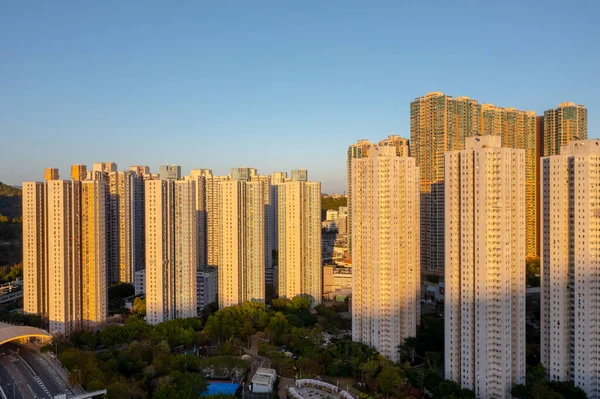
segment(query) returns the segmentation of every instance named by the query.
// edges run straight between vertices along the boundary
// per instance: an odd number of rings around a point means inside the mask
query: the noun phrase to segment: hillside
[[[332,209],[336,209],[336,210],[341,206],[347,206],[347,197],[345,197],[335,198],[322,196],[321,201],[321,209],[324,211]]]
[[[22,210],[21,211],[22,204],[21,199],[22,191],[14,187],[4,184],[0,181],[0,215],[4,216],[10,219],[16,218],[20,218]]]
[[[21,221],[22,209],[21,190],[0,182],[0,267],[6,265],[13,265],[22,262],[22,226]]]

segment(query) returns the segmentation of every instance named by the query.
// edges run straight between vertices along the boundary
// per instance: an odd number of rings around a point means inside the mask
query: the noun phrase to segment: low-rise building
[[[135,295],[138,295],[145,294],[145,269],[135,271],[134,280]]]
[[[218,272],[216,267],[203,267],[197,271],[197,309],[198,315],[207,306],[211,303],[216,302],[218,298],[217,293],[218,283],[217,278]]]
[[[326,299],[338,299],[346,297],[351,293],[352,285],[352,269],[350,268],[339,267],[335,265],[325,265],[323,268],[323,294]]]
[[[276,370],[272,369],[262,368],[258,368],[255,374],[252,379],[250,387],[251,392],[256,393],[272,393],[275,382],[277,378]]]

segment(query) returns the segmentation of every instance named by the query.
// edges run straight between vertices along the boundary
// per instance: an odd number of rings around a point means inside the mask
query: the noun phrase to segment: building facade
[[[503,147],[525,150],[526,154],[526,246],[527,255],[534,256],[538,254],[537,237],[538,222],[536,181],[537,163],[536,147],[537,143],[535,112],[498,107],[492,104],[479,104],[477,100],[466,97],[452,97],[439,92],[432,92],[411,102],[411,155],[415,157],[421,172],[421,227],[422,265],[425,273],[443,275],[445,234],[444,211],[444,156],[446,152],[463,150],[465,146],[465,139],[469,137],[489,135],[501,136],[501,143]]]
[[[218,267],[220,253],[222,217],[221,208],[222,198],[221,183],[232,179],[227,176],[214,176],[211,171],[207,170],[202,174],[205,178],[206,224],[206,240],[207,244],[206,255],[208,265]]]
[[[175,165],[170,165],[166,164],[168,165],[160,165],[159,170],[159,178],[165,180],[177,180],[181,179],[181,166]]]
[[[93,172],[90,177],[94,180],[106,180],[108,189],[106,202],[107,206],[106,230],[107,244],[108,282],[112,285],[120,282],[133,283],[135,271],[142,269],[144,265],[144,190],[144,176],[131,170],[118,172],[116,163],[105,162],[93,164]]]
[[[268,200],[264,197],[270,191],[263,186],[270,184],[264,180],[231,180],[220,182],[220,210],[219,239],[218,284],[219,308],[235,305],[247,301],[265,302],[265,280],[267,236],[268,227],[265,204]]]
[[[353,199],[352,190],[352,159],[367,157],[369,152],[369,148],[370,148],[376,145],[365,139],[361,139],[354,144],[350,145],[347,151],[347,156],[346,161],[347,165],[347,191],[346,191],[348,211],[347,224],[347,232],[349,237],[348,244],[350,253],[352,253],[352,197]]]
[[[34,314],[40,314],[52,335],[67,335],[77,329],[97,330],[105,323],[107,315],[106,248],[105,242],[106,210],[106,181],[79,180],[58,180],[58,171],[47,174],[49,180],[43,183],[35,182],[23,182],[23,236],[24,312]]]
[[[546,157],[559,154],[562,147],[567,145],[572,141],[587,139],[587,109],[582,105],[576,105],[571,102],[562,102],[557,108],[544,111],[543,137],[543,152],[542,156]]]
[[[551,380],[570,381],[584,390],[590,399],[600,398],[599,384],[600,378],[600,317],[598,310],[600,299],[600,189],[600,140],[595,140],[572,141],[561,148],[558,155],[542,158],[541,189],[542,193],[541,210],[542,249],[541,264],[542,277],[541,320],[541,358]]]
[[[501,148],[501,138],[496,136],[466,138],[466,150],[448,152],[445,157],[445,229],[446,233],[445,258],[445,376],[474,391],[480,399],[509,398],[513,384],[523,383],[525,375],[525,247],[526,193],[525,172],[526,168],[525,151]]]
[[[398,155],[394,146],[370,147],[368,156],[352,159],[351,168],[353,241],[352,254],[352,279],[352,332],[353,340],[375,347],[382,355],[394,361],[399,360],[398,347],[407,337],[415,336],[419,315],[420,268],[419,195],[419,171],[413,158]]]
[[[310,299],[314,306],[321,302],[322,296],[321,243],[321,186],[319,182],[309,182],[306,174],[301,174],[292,172],[292,180],[278,186],[278,230],[279,234],[278,271],[279,296],[291,299],[296,296],[304,296]]]
[[[146,268],[146,285],[147,319],[149,324],[155,325],[163,321],[196,316],[197,298],[196,286],[197,270],[197,243],[198,235],[196,205],[196,182],[192,180],[149,180],[145,182]]]

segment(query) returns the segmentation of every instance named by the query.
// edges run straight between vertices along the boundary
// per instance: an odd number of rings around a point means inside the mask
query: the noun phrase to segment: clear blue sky
[[[192,168],[211,168],[217,173],[227,173],[231,167],[252,166],[265,173],[306,167],[312,179],[323,181],[323,191],[344,191],[346,146],[362,138],[378,140],[393,132],[409,138],[409,102],[433,90],[540,113],[566,100],[587,105],[589,137],[598,137],[600,98],[600,6],[598,1],[346,1],[328,0],[324,1],[83,1],[61,2],[39,1],[5,1],[0,4],[0,181],[16,185],[25,180],[42,180],[44,167],[60,167],[62,178],[68,178],[69,164],[115,161],[122,170],[133,164],[149,165],[154,172],[165,162],[181,164],[185,174]]]

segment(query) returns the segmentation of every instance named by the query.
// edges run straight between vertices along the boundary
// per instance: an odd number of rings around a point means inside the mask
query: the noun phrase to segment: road
[[[0,346],[0,385],[9,399],[28,399],[43,398],[52,399],[54,396],[64,392],[57,385],[52,377],[39,359],[40,355],[30,348],[12,343],[8,343]]]

